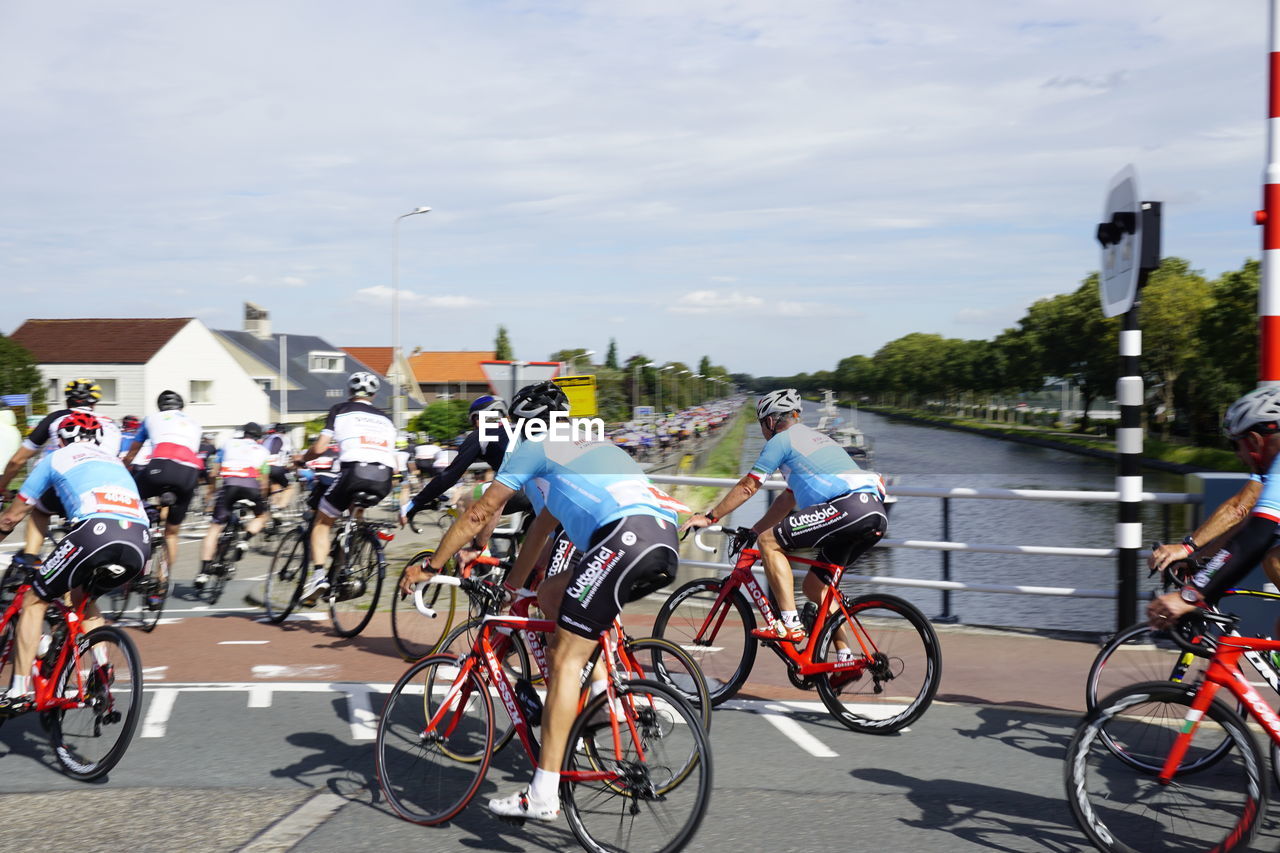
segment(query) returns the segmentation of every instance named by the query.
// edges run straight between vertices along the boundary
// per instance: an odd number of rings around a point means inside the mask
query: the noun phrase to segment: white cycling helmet
[[[1223,419],[1223,430],[1227,437],[1234,440],[1249,431],[1269,434],[1280,431],[1280,386],[1267,386],[1251,391],[1240,398],[1229,407]]]
[[[351,394],[360,396],[373,397],[379,388],[381,383],[377,376],[371,373],[363,371],[358,371],[353,373],[348,377],[347,384]]]
[[[802,401],[797,389],[786,388],[773,391],[762,396],[757,405],[757,419],[762,420],[768,417],[802,410]]]

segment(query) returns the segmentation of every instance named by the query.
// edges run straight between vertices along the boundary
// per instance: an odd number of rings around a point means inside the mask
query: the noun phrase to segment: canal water
[[[1116,467],[1107,461],[965,433],[895,421],[860,411],[856,424],[872,440],[875,468],[896,485],[939,487],[1113,490]],[[951,541],[984,544],[1112,548],[1117,505],[970,499],[951,499]],[[1115,630],[1115,600],[984,593],[958,591],[951,594],[951,612],[964,624],[1106,632]],[[970,583],[1111,589],[1117,584],[1115,559],[951,553],[951,580]],[[941,580],[941,552],[896,548],[875,548],[855,565],[850,574]],[[893,508],[887,537],[897,539],[942,540],[941,501],[935,498],[901,497]],[[851,595],[878,590],[910,599],[932,618],[942,614],[942,595],[938,591],[852,582],[844,584]],[[1144,491],[1186,492],[1183,476],[1144,469]],[[1143,511],[1144,543],[1163,536],[1162,508],[1148,504]],[[751,423],[743,451],[743,472],[754,460],[763,444],[757,428]],[[732,524],[752,524],[765,508],[760,496],[737,511]],[[1171,535],[1179,540],[1185,533],[1184,506],[1171,507]],[[816,423],[816,407],[806,403],[805,423]],[[1141,568],[1143,595],[1152,587]]]

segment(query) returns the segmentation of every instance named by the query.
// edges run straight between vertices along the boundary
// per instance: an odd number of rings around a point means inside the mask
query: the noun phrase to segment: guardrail
[[[942,613],[937,619],[941,621],[954,621],[950,596],[953,591],[958,591],[1112,599],[1117,597],[1116,590],[1013,585],[973,584],[951,580],[950,554],[955,551],[1042,556],[1062,556],[1096,558],[1116,558],[1117,548],[1089,548],[1031,545],[981,544],[950,541],[950,501],[956,499],[1059,501],[1086,503],[1116,503],[1119,499],[1118,491],[940,488],[892,485],[888,490],[892,497],[924,497],[940,499],[942,503],[942,540],[883,539],[878,547],[899,548],[940,551],[942,563],[942,580],[895,578],[846,574],[843,579],[854,582],[941,590],[942,594]],[[1168,538],[1168,508],[1177,505],[1199,505],[1203,499],[1201,494],[1142,492],[1142,502],[1162,505],[1165,509],[1165,538]],[[664,475],[651,475],[649,479],[662,484],[725,487],[737,484],[735,479]],[[683,565],[716,570],[732,569],[729,563],[681,560]],[[786,489],[786,483],[776,476],[761,485],[771,493]]]

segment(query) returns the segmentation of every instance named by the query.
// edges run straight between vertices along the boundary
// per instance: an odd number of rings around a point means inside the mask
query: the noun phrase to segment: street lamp
[[[682,408],[681,404],[684,400],[685,396],[681,387],[679,380],[677,380],[676,388],[678,397],[677,406]],[[687,375],[691,375],[689,370],[683,369],[675,376]]]
[[[639,372],[641,368],[646,368],[654,366],[652,362],[646,362],[641,365],[638,361],[633,364],[633,378],[634,406],[639,407],[641,402],[639,379]]]
[[[657,392],[657,400],[656,402],[658,414],[662,413],[661,400],[661,388],[662,378],[661,373],[670,370],[674,369],[674,365],[668,365],[659,369],[658,373],[656,386]]]
[[[695,405],[700,404],[704,396],[705,388],[704,382],[700,381],[695,384]],[[702,380],[705,378],[699,372],[692,375],[695,379]]]
[[[572,356],[570,360],[571,372],[570,370],[571,375],[576,375],[577,369],[576,364],[578,357],[588,358],[596,354],[596,352],[592,350],[587,350],[579,355]],[[588,366],[591,364],[588,361]]]
[[[401,220],[410,216],[428,213],[432,208],[424,206],[420,206],[407,213],[396,217],[393,222],[393,244],[392,267],[393,295],[393,323],[392,336],[393,340],[391,369],[392,395],[392,421],[398,431],[402,426],[403,410],[402,382],[400,374],[400,328],[398,259],[399,245],[398,227]]]

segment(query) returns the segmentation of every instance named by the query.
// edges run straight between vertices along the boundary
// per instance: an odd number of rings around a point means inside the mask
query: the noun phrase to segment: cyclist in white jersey
[[[244,526],[250,537],[257,534],[265,525],[269,516],[266,499],[269,493],[269,453],[259,442],[263,429],[255,422],[248,422],[241,428],[242,436],[228,440],[214,457],[214,476],[220,476],[222,482],[215,499],[213,514],[201,547],[201,569],[194,582],[196,588],[201,589],[208,583],[219,536],[228,522],[237,502],[244,499],[252,502],[255,516]]]
[[[371,373],[359,371],[348,376],[349,400],[330,408],[324,427],[302,459],[305,463],[323,454],[332,443],[338,446],[339,476],[320,499],[311,530],[310,547],[313,570],[304,590],[302,604],[313,606],[330,587],[325,566],[328,560],[331,530],[336,519],[350,508],[357,493],[368,493],[380,501],[390,493],[393,475],[397,465],[395,453],[396,429],[390,418],[372,405],[371,399],[380,387],[380,380]]]
[[[0,495],[6,491],[14,478],[28,461],[42,451],[47,454],[57,450],[57,430],[62,421],[75,411],[93,413],[94,408],[101,398],[101,390],[93,379],[79,378],[65,383],[64,392],[67,407],[47,414],[24,440],[18,450],[13,454],[0,477]],[[26,553],[38,554],[43,545],[52,515],[65,515],[56,491],[51,488],[41,495],[32,509],[26,529],[24,549]],[[115,422],[105,416],[94,414],[101,426],[101,438],[98,445],[110,453],[118,456],[122,432]]]
[[[261,442],[271,455],[269,477],[272,484],[271,504],[273,509],[279,510],[287,506],[293,498],[293,484],[289,481],[288,473],[294,462],[294,450],[288,435],[288,427],[283,422],[268,426],[268,432]]]
[[[766,443],[753,467],[714,508],[689,518],[683,529],[708,526],[749,500],[773,472],[780,469],[789,487],[754,526],[770,588],[778,601],[781,619],[753,633],[756,637],[800,643],[807,637],[795,605],[794,579],[786,551],[816,549],[821,561],[847,566],[878,542],[887,528],[883,483],[878,474],[861,469],[831,438],[799,422],[802,400],[795,389],[780,389],[762,396],[757,406],[757,417]],[[814,602],[821,601],[826,579],[822,570],[810,569],[803,584],[805,595]],[[837,653],[849,654],[846,638],[837,637]]]

